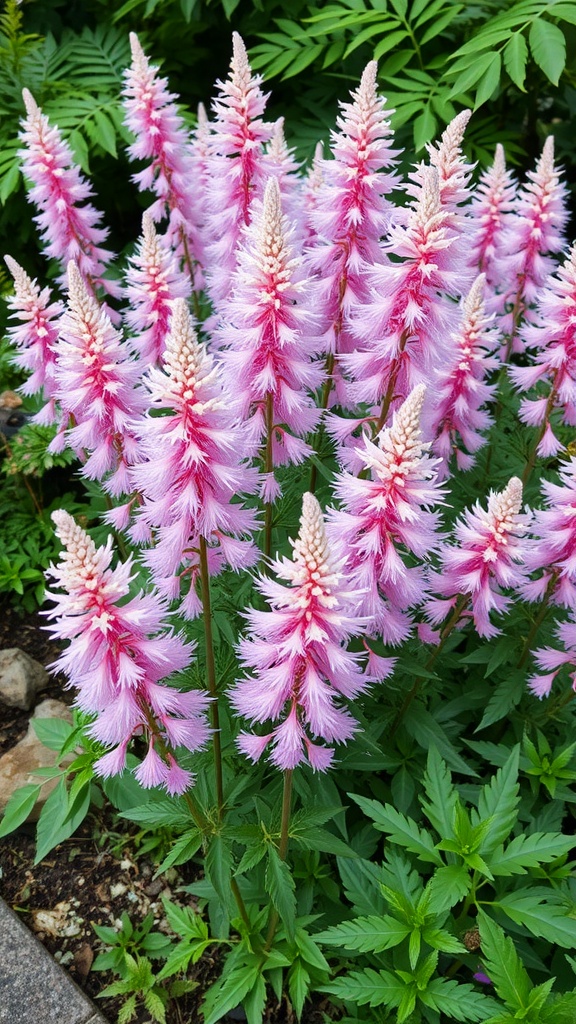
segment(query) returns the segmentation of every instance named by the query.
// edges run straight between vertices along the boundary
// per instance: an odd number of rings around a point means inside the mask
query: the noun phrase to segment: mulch
[[[139,851],[138,826],[118,818],[110,808],[92,811],[77,832],[66,842],[55,848],[40,864],[34,865],[35,842],[33,825],[28,824],[0,841],[0,894],[90,998],[98,1000],[99,1010],[114,1024],[124,997],[98,999],[99,992],[118,978],[110,972],[91,970],[95,958],[104,948],[91,925],[119,926],[124,911],[136,928],[148,913],[154,914],[154,930],[170,933],[161,898],[190,906],[191,896],[178,890],[181,885],[202,875],[200,865],[192,863],[154,878],[155,866]],[[44,620],[38,613],[20,615],[6,602],[0,602],[0,648],[18,647],[45,666],[56,659],[59,650],[42,627]],[[166,1024],[188,1024],[201,1021],[202,992],[218,977],[218,961],[208,950],[187,976],[198,982],[198,988],[168,1005]],[[0,755],[26,734],[30,713],[0,704]],[[284,1001],[280,1006],[272,995],[262,1024],[297,1024],[291,1009]],[[324,1024],[326,1013],[334,1020],[340,1015],[323,1000],[306,1005],[300,1024]],[[38,699],[50,697],[72,703],[74,692],[65,689],[63,677],[51,677],[50,684]],[[148,1012],[140,1005],[133,1024],[153,1024]],[[224,1024],[246,1020],[240,1007],[226,1018]]]

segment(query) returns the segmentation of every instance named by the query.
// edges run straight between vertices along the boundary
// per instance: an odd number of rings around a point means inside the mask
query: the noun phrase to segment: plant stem
[[[556,586],[558,575],[557,568],[552,574],[549,581],[538,612],[525,639],[521,655],[517,667],[522,668],[526,662],[531,651],[532,642],[540,626],[544,620],[549,610],[549,600]]]
[[[289,829],[291,806],[293,770],[285,770],[284,777],[280,840],[278,851],[280,860],[284,861],[286,858],[289,840]],[[269,952],[274,938],[279,919],[279,915],[276,909],[273,908],[270,915],[264,952]]]
[[[535,465],[537,454],[537,450],[548,427],[550,418],[556,399],[557,391],[555,381],[556,375],[555,373],[553,380],[551,391],[547,403],[543,422],[538,435],[535,441],[526,464],[522,477],[522,482],[525,487]]]
[[[205,835],[206,835],[209,829],[209,823],[203,812],[188,790],[184,795],[188,808],[193,819],[199,830]]]
[[[238,884],[235,878],[233,876],[230,881],[231,889],[237,904],[240,915],[247,929],[250,931],[252,927],[247,911],[245,903],[240,891]]]
[[[459,621],[462,612],[469,599],[468,595],[460,595],[451,616],[441,632],[439,644],[433,650],[424,667],[428,671],[432,666],[442,650],[448,637]],[[414,681],[412,687],[406,696],[393,722],[389,733],[390,737],[394,736],[406,713],[415,698],[418,694],[424,677],[417,677]]]
[[[209,572],[208,567],[206,541],[201,535],[199,547],[201,594],[202,598],[206,652],[206,664],[208,688],[212,699],[210,706],[213,741],[216,792],[218,813],[221,819],[224,805],[223,786],[222,757],[217,688],[213,638]]]
[[[326,379],[322,391],[320,409],[324,411],[327,409],[329,398],[333,385],[333,374],[335,362],[335,353],[331,352],[327,357],[325,367]],[[322,442],[325,432],[324,420],[323,417],[314,435],[313,448],[314,453],[318,456]],[[317,466],[312,462],[311,469],[309,487],[309,492],[314,493],[317,481]]]
[[[273,439],[273,396],[272,392],[268,392],[266,396],[265,421],[266,425],[266,445],[265,452],[264,471],[267,475],[273,473],[273,453],[272,449]],[[264,555],[269,558],[271,554],[272,540],[272,502],[267,502],[265,506],[264,551]]]

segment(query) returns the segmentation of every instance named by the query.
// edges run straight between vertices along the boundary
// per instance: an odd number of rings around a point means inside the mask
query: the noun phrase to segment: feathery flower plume
[[[353,311],[353,328],[359,340],[358,350],[341,356],[341,364],[352,379],[348,390],[353,403],[380,403],[379,429],[386,424],[390,409],[404,400],[416,384],[429,380],[447,358],[446,340],[456,325],[454,304],[446,299],[446,294],[456,298],[467,284],[461,263],[455,262],[451,249],[460,239],[450,225],[453,216],[441,206],[437,169],[422,168],[422,187],[419,197],[412,203],[406,226],[393,224],[384,249],[402,258],[402,262],[386,263],[375,267],[370,276],[372,294],[369,303],[358,305]]]
[[[90,290],[98,286],[111,295],[117,297],[121,294],[117,283],[103,278],[106,266],[114,254],[100,245],[109,233],[100,226],[102,214],[88,201],[93,195],[92,188],[75,163],[69,145],[63,140],[57,127],[51,125],[36,103],[28,89],[24,89],[23,94],[27,115],[23,121],[20,137],[25,146],[20,152],[23,174],[33,183],[27,197],[40,211],[34,218],[40,230],[45,254],[66,266],[70,260],[75,260]],[[60,283],[66,284],[66,275],[64,271],[58,279]]]
[[[301,194],[301,180],[297,173],[300,166],[294,157],[294,151],[287,146],[284,131],[284,118],[280,116],[273,126],[273,133],[270,140],[265,147],[262,159],[262,172],[265,180],[271,177],[275,177],[279,184],[283,208],[290,222],[296,226],[299,238],[303,231],[302,223],[303,218]]]
[[[141,417],[136,426],[139,437],[138,462],[132,469],[133,484],[142,496],[133,535],[138,540],[152,528],[155,532],[155,545],[143,553],[143,558],[152,570],[156,584],[161,593],[172,599],[178,596],[181,578],[189,578],[190,587],[182,606],[183,613],[192,618],[203,608],[195,589],[199,566],[198,543],[201,536],[207,542],[210,573],[214,575],[229,564],[236,570],[254,564],[259,554],[251,540],[244,539],[256,528],[255,514],[233,500],[237,495],[254,492],[258,476],[245,462],[246,444],[230,413],[218,377],[219,368],[197,340],[185,300],[179,297],[174,302],[164,358],[164,370],[151,366],[143,377],[143,386],[149,393],[150,409],[171,411],[166,415]]]
[[[291,770],[306,759],[314,770],[325,771],[332,762],[334,750],[314,741],[321,739],[327,743],[346,742],[359,727],[349,712],[341,707],[339,698],[353,699],[365,689],[368,681],[361,671],[359,656],[346,650],[345,642],[362,630],[363,622],[350,613],[350,595],[343,587],[342,562],[335,556],[327,540],[321,509],[314,496],[307,492],[303,498],[303,507],[298,538],[293,543],[293,557],[274,560],[271,567],[289,586],[264,578],[258,580],[258,588],[268,601],[272,610],[260,611],[251,608],[246,614],[250,633],[238,644],[243,667],[254,673],[238,681],[229,696],[234,709],[253,723],[278,722],[270,732],[262,736],[241,732],[238,747],[255,763],[270,745],[269,760],[283,770]]]
[[[572,619],[560,624],[555,631],[558,639],[565,649],[560,650],[549,647],[541,648],[534,652],[534,657],[538,667],[543,674],[535,673],[528,681],[528,687],[531,693],[541,699],[549,695],[556,677],[564,664],[570,666],[569,678],[573,689],[576,690],[576,622]]]
[[[149,211],[155,223],[167,216],[169,220],[167,241],[186,262],[191,276],[194,281],[194,263],[197,259],[196,244],[197,230],[195,222],[192,190],[197,184],[194,178],[189,136],[175,102],[177,97],[168,90],[167,80],[159,76],[157,66],[151,65],[135,33],[130,33],[132,64],[126,72],[123,92],[126,125],[136,138],[127,150],[131,159],[150,161],[149,165],[132,177],[141,191],[152,190],[158,198]]]
[[[522,482],[514,476],[502,492],[490,491],[487,512],[477,501],[472,509],[467,509],[455,525],[456,544],[443,544],[440,553],[440,572],[430,572],[430,588],[442,597],[429,599],[425,606],[428,619],[435,625],[442,623],[450,611],[456,607],[459,598],[467,598],[462,604],[461,618],[472,616],[476,630],[482,637],[493,637],[501,632],[490,621],[490,611],[504,613],[512,601],[501,589],[517,588],[526,572],[524,561],[528,542],[524,538],[531,516],[520,512],[522,505]],[[470,604],[471,611],[463,610]]]
[[[126,602],[134,576],[132,559],[111,569],[112,539],[97,549],[92,540],[63,509],[52,514],[58,536],[64,546],[60,564],[50,566],[48,573],[65,594],[48,594],[55,605],[46,615],[57,622],[50,627],[52,637],[71,642],[52,667],[67,673],[69,685],[79,688],[75,704],[84,711],[97,717],[88,729],[90,735],[112,749],[96,761],[93,769],[102,777],[120,774],[125,767],[127,748],[134,735],[144,736],[149,744],[147,755],[134,773],[145,788],[161,785],[172,795],[184,792],[193,782],[192,774],[179,765],[176,751],[180,746],[194,752],[207,744],[209,731],[205,713],[209,698],[203,691],[183,692],[159,682],[189,664],[194,646],[165,625],[166,606],[156,593],[139,593]]]
[[[304,214],[304,229],[305,235],[304,242],[310,245],[314,242],[316,235],[314,212],[321,192],[324,180],[324,167],[323,142],[319,141],[316,145],[313,160],[305,175],[301,187],[301,197]]]
[[[155,229],[153,218],[149,210],[144,213],[142,223],[143,234],[134,257],[130,261],[126,276],[126,293],[130,306],[125,315],[126,324],[136,333],[133,343],[138,352],[142,366],[159,362],[164,351],[170,316],[174,300],[179,297],[187,298],[190,294],[190,278],[180,270],[175,255],[165,245]]]
[[[423,565],[409,566],[405,555],[409,553],[425,561],[438,545],[438,512],[429,511],[433,506],[443,502],[444,492],[437,484],[435,469],[440,460],[429,456],[430,443],[421,441],[420,418],[426,387],[419,384],[395,413],[392,426],[382,431],[374,442],[364,435],[363,447],[355,449],[363,468],[370,471],[370,479],[360,479],[347,472],[336,477],[335,492],[342,506],[342,510],[330,512],[329,537],[338,537],[346,556],[345,572],[352,588],[358,595],[358,613],[366,618],[371,635],[381,634],[387,643],[398,644],[410,634],[412,616],[409,611],[422,601],[425,593]]]
[[[55,345],[58,333],[59,319],[64,308],[61,302],[52,302],[49,288],[41,289],[11,256],[5,255],[5,261],[14,279],[15,293],[7,299],[11,311],[10,318],[20,322],[8,329],[8,335],[16,350],[13,360],[14,364],[31,375],[19,389],[28,396],[43,390],[46,404],[34,419],[38,423],[52,424],[57,418],[54,396],[56,389],[55,376]]]
[[[68,415],[73,421],[65,435],[66,442],[83,462],[82,473],[89,479],[102,480],[107,474],[113,473],[105,482],[106,488],[114,497],[131,490],[126,468],[135,458],[136,443],[130,422],[144,411],[144,396],[136,387],[141,371],[137,361],[117,330],[112,325],[104,310],[89,292],[75,263],[71,261],[68,267],[69,296],[67,309],[61,320],[59,337],[56,345],[57,357],[55,374],[58,387],[56,395],[64,414],[63,428]],[[52,446],[60,445],[62,437],[57,436]]]
[[[532,531],[533,539],[528,543],[525,558],[527,572],[540,574],[537,578],[524,580],[519,587],[522,597],[529,601],[546,601],[576,611],[576,458],[572,457],[567,465],[559,470],[560,484],[555,484],[549,481],[542,481],[542,487],[546,508],[535,510]]]
[[[467,163],[462,151],[462,143],[466,129],[472,113],[470,110],[463,110],[455,116],[445,129],[438,143],[427,143],[426,147],[429,155],[429,165],[437,169],[440,203],[443,209],[454,214],[449,224],[461,231],[467,230],[468,217],[458,208],[470,198],[470,180],[474,165]],[[424,164],[420,164],[408,176],[414,184],[407,187],[408,192],[417,195],[425,183]]]
[[[251,225],[245,230],[242,246],[238,250],[238,270],[235,276],[233,293],[227,304],[227,321],[218,333],[220,342],[229,347],[220,354],[231,402],[239,418],[247,424],[248,437],[255,448],[265,442],[267,448],[265,501],[272,501],[278,493],[272,474],[274,467],[286,463],[300,463],[311,450],[302,438],[316,426],[320,414],[310,395],[322,382],[322,368],[309,357],[314,350],[315,323],[309,310],[301,303],[305,284],[302,278],[301,261],[293,255],[291,242],[293,234],[282,211],[280,189],[276,179],[272,178],[267,183],[263,203],[255,203]]]
[[[556,409],[560,411],[564,422],[572,426],[576,424],[576,244],[562,266],[547,278],[544,288],[539,292],[533,322],[524,325],[520,337],[528,350],[535,350],[535,362],[532,366],[510,367],[509,374],[516,387],[522,392],[528,391],[540,382],[548,385],[548,394],[532,398],[523,398],[519,410],[520,419],[529,426],[540,426],[540,435],[536,451],[539,456],[548,457],[556,454],[564,447],[552,430],[551,418]]]
[[[569,215],[566,206],[567,190],[554,163],[554,137],[548,136],[535,169],[527,174],[528,180],[518,192],[513,217],[509,218],[502,236],[501,254],[495,262],[493,275],[505,284],[499,307],[508,310],[503,321],[503,329],[510,337],[506,353],[521,351],[523,346],[515,334],[522,316],[530,318],[530,309],[547,277],[554,269],[553,255],[561,252],[565,243],[564,229]]]
[[[262,76],[253,76],[243,41],[238,33],[234,32],[230,75],[224,83],[218,81],[219,93],[212,107],[215,117],[212,123],[211,164],[211,185],[208,192],[205,242],[208,254],[210,271],[207,282],[208,291],[216,310],[220,310],[231,289],[231,278],[236,266],[236,250],[243,226],[250,223],[252,198],[262,195],[267,175],[263,165],[264,143],[271,139],[275,126],[262,120],[267,98],[260,88]]]
[[[485,273],[487,285],[492,292],[502,284],[495,270],[495,262],[500,256],[504,229],[514,208],[517,188],[517,184],[511,171],[506,168],[505,151],[499,142],[496,147],[494,161],[491,167],[482,173],[470,205],[470,214],[475,226],[472,231],[471,248],[469,263]]]
[[[386,197],[398,184],[398,177],[390,170],[397,162],[398,151],[391,148],[390,110],[386,110],[386,100],[377,93],[377,63],[371,60],[364,70],[359,87],[351,93],[352,103],[340,103],[341,113],[337,120],[338,132],[332,132],[332,160],[323,161],[322,182],[317,191],[311,219],[316,236],[308,258],[308,266],[318,280],[316,301],[321,313],[326,351],[332,353],[351,351],[356,347],[347,325],[347,317],[352,303],[367,300],[366,271],[383,259],[379,239],[385,235],[393,206]]]
[[[452,360],[440,374],[434,386],[438,396],[428,429],[435,438],[432,450],[443,458],[438,471],[440,480],[449,476],[451,457],[455,455],[457,467],[462,470],[470,469],[474,463],[474,454],[487,442],[481,431],[487,431],[493,421],[491,415],[482,407],[493,398],[496,386],[485,383],[485,376],[500,364],[492,354],[500,336],[491,326],[493,317],[486,316],[484,305],[485,276],[480,274],[462,304],[462,320],[455,338],[454,354]]]

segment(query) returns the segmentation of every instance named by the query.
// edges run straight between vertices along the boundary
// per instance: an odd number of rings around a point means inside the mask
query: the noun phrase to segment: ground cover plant
[[[568,246],[566,192],[550,136],[524,182],[515,180],[498,145],[491,167],[475,170],[461,150],[471,112],[461,111],[404,178],[373,61],[342,108],[327,152],[302,169],[285,143],[282,121],[268,121],[261,80],[251,72],[242,38],[235,34],[229,75],[191,134],[165,81],[133,33],[121,103],[143,205],[142,234],[125,261],[114,261],[92,191],[65,139],[27,90],[20,140],[22,166],[54,289],[34,281],[9,253],[5,259],[13,280],[10,338],[36,425],[51,432],[48,454],[72,452],[94,499],[77,520],[65,506],[50,516],[62,550],[49,567],[48,629],[65,646],[56,664],[77,691],[74,723],[37,722],[38,735],[59,757],[43,777],[60,779],[38,819],[37,858],[41,859],[105,799],[149,834],[159,871],[196,860],[204,877],[188,886],[195,907],[165,906],[173,939],[149,929],[99,932],[110,947],[102,963],[120,976],[108,991],[124,997],[123,1022],[142,1004],[158,1021],[186,986],[189,967],[217,949],[223,970],[202,1001],[205,1024],[214,1024],[241,1003],[250,1024],[262,1021],[268,1003],[285,999],[298,1018],[312,993],[328,994],[342,1021],[573,1022],[576,1006],[573,850],[573,685],[576,672],[575,577],[575,412],[576,250]],[[2,836],[25,821],[44,783],[40,776],[13,797],[0,827]]]

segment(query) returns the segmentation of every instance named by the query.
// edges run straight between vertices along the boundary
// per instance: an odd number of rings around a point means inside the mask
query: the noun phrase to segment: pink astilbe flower
[[[548,646],[534,651],[534,658],[540,672],[532,675],[528,681],[528,690],[540,699],[549,696],[554,682],[563,665],[570,665],[569,677],[572,687],[576,692],[576,623],[572,614],[572,619],[560,624],[555,631],[556,636],[565,649],[559,650]]]
[[[263,166],[264,143],[272,137],[275,125],[262,121],[267,99],[260,87],[262,76],[253,76],[244,44],[237,32],[233,34],[233,52],[228,80],[217,83],[220,92],[213,104],[212,140],[210,164],[212,180],[208,192],[205,237],[210,269],[207,282],[208,292],[217,311],[221,310],[231,288],[231,278],[236,266],[236,250],[243,227],[251,222],[251,203],[255,196],[262,196],[267,174]]]
[[[114,328],[105,312],[89,292],[75,263],[71,262],[68,267],[69,296],[67,309],[62,318],[56,347],[57,355],[55,374],[58,387],[56,395],[64,415],[63,429],[66,425],[66,417],[70,417],[72,425],[66,430],[65,441],[83,462],[82,473],[89,479],[101,480],[110,474],[104,485],[114,497],[131,490],[126,468],[135,458],[136,444],[130,421],[144,411],[144,395],[136,387],[142,370],[119,331]],[[56,449],[64,438],[57,436],[53,444]]]
[[[576,244],[562,266],[546,280],[545,286],[539,293],[532,324],[525,324],[521,332],[521,339],[528,350],[535,350],[535,362],[532,366],[512,367],[508,371],[514,384],[522,392],[528,391],[538,383],[546,385],[548,393],[532,398],[522,398],[518,417],[528,425],[541,427],[536,453],[543,458],[557,454],[563,447],[562,442],[555,436],[550,420],[555,410],[561,411],[564,422],[572,426],[576,425]]]
[[[155,545],[143,553],[143,558],[152,570],[159,590],[170,598],[178,597],[181,577],[189,577],[190,587],[182,607],[185,614],[192,617],[201,611],[202,606],[195,589],[199,568],[198,546],[200,536],[207,542],[210,572],[213,576],[228,564],[237,569],[253,565],[259,554],[249,536],[256,527],[255,514],[233,500],[238,495],[254,492],[258,475],[245,462],[247,450],[244,434],[231,417],[218,376],[219,369],[196,337],[185,300],[175,299],[164,359],[164,370],[151,366],[142,379],[153,411],[162,410],[170,414],[143,416],[136,425],[139,436],[139,462],[132,469],[132,481],[142,497],[133,534],[136,539],[147,536],[149,529],[155,530]]]
[[[547,277],[555,268],[553,256],[562,251],[565,244],[564,230],[568,217],[566,202],[567,190],[554,163],[554,137],[549,135],[535,169],[527,174],[528,180],[518,192],[513,215],[508,220],[502,236],[501,253],[494,263],[494,278],[504,282],[500,302],[500,309],[508,309],[502,327],[510,336],[505,357],[512,352],[522,351],[523,347],[516,335],[517,328],[522,316],[530,317],[530,309]]]
[[[314,214],[324,181],[324,165],[323,144],[320,140],[316,145],[313,159],[302,182],[301,189],[301,201],[303,210],[304,226],[304,239],[310,246],[316,238],[315,218]]]
[[[440,553],[440,571],[430,573],[430,588],[441,596],[427,601],[425,606],[428,620],[438,626],[453,608],[460,608],[460,618],[471,616],[479,636],[493,637],[501,631],[490,622],[490,612],[495,611],[501,614],[510,606],[511,598],[503,593],[501,588],[517,590],[526,572],[524,562],[527,546],[525,536],[530,520],[530,513],[522,514],[522,482],[514,476],[502,492],[490,491],[487,512],[477,501],[472,509],[467,509],[455,525],[456,544],[443,544]]]
[[[266,468],[268,472],[280,464],[301,462],[311,450],[303,439],[317,424],[320,414],[310,394],[321,384],[323,377],[321,365],[310,358],[316,344],[314,318],[303,301],[306,287],[301,268],[302,261],[294,255],[291,243],[293,233],[282,211],[279,183],[272,177],[267,184],[263,203],[255,205],[252,223],[245,231],[242,247],[238,251],[239,266],[235,276],[233,293],[226,306],[227,322],[219,331],[220,343],[228,346],[221,358],[231,402],[240,419],[245,422],[253,446],[262,445],[272,429],[271,465]]]
[[[443,501],[444,492],[436,483],[436,467],[440,460],[429,456],[430,443],[421,441],[420,417],[425,391],[425,385],[418,385],[394,415],[392,426],[383,430],[374,443],[365,435],[362,446],[356,449],[363,468],[370,471],[370,479],[360,479],[347,472],[336,477],[335,492],[342,506],[341,510],[330,513],[329,536],[339,538],[346,555],[346,571],[351,587],[358,595],[358,613],[366,617],[371,635],[381,634],[387,643],[398,644],[409,636],[412,620],[410,609],[421,603],[425,594],[423,565],[408,565],[408,554],[425,561],[438,545],[438,513],[429,509]]]
[[[127,746],[134,735],[144,736],[149,744],[148,755],[134,773],[144,787],[162,785],[170,794],[183,793],[192,783],[192,775],[177,763],[176,748],[183,747],[192,752],[205,746],[210,735],[205,712],[210,698],[203,691],[183,692],[159,682],[189,664],[194,646],[165,625],[166,606],[155,592],[140,593],[126,601],[134,575],[132,559],[111,568],[112,538],[99,549],[67,512],[60,510],[52,514],[58,536],[64,546],[60,564],[50,566],[48,573],[65,594],[48,594],[56,606],[45,614],[57,622],[50,627],[52,637],[71,642],[51,668],[67,673],[69,685],[79,688],[75,704],[85,712],[97,716],[87,730],[91,736],[112,749],[96,761],[94,768],[97,774],[105,777],[121,773],[125,766]]]
[[[517,188],[517,183],[511,171],[507,170],[504,150],[500,142],[496,147],[494,161],[491,167],[482,173],[470,205],[470,215],[474,222],[471,239],[470,264],[485,273],[487,286],[492,291],[502,284],[495,270],[495,263],[500,255],[504,230],[514,207]]]
[[[538,573],[537,578],[523,580],[519,587],[521,595],[528,601],[544,601],[576,610],[576,458],[572,457],[567,465],[559,470],[560,484],[555,484],[549,481],[543,481],[542,486],[546,507],[535,511],[532,529],[533,539],[528,544],[525,556],[526,569],[530,573]]]
[[[421,193],[410,209],[406,226],[393,224],[384,248],[401,258],[402,262],[388,263],[375,267],[370,276],[372,295],[368,304],[360,304],[353,310],[353,326],[359,341],[358,350],[341,356],[341,365],[350,377],[349,394],[353,403],[382,403],[384,423],[391,408],[404,400],[416,384],[429,380],[446,361],[448,354],[446,340],[456,327],[455,306],[445,296],[459,297],[469,282],[461,260],[455,261],[452,248],[460,243],[459,235],[450,227],[452,215],[441,206],[437,168],[424,168]]]
[[[437,399],[428,428],[435,438],[432,450],[443,459],[438,471],[439,478],[444,479],[449,475],[451,457],[455,455],[457,467],[462,470],[470,469],[475,462],[474,455],[487,441],[481,432],[488,430],[494,420],[482,406],[493,399],[496,385],[486,383],[485,376],[499,365],[498,360],[492,355],[500,336],[491,326],[494,317],[486,316],[484,305],[485,276],[480,274],[462,305],[462,319],[456,336],[452,361],[440,375],[435,384]]]
[[[303,496],[303,508],[298,538],[293,543],[293,559],[284,558],[272,561],[272,568],[289,586],[264,578],[258,580],[258,588],[272,607],[267,611],[249,610],[246,614],[250,633],[240,642],[239,651],[243,666],[253,673],[238,681],[229,696],[235,710],[253,723],[280,722],[267,735],[259,736],[241,732],[238,746],[252,760],[256,762],[269,745],[269,760],[283,770],[290,770],[307,759],[314,770],[325,771],[333,760],[333,750],[314,741],[320,739],[327,743],[346,742],[359,727],[349,712],[340,706],[340,698],[353,699],[365,689],[368,681],[362,672],[358,654],[347,651],[345,645],[349,637],[360,633],[364,623],[350,612],[350,595],[343,587],[343,566],[331,550],[327,540],[320,505],[311,493]]]
[[[20,152],[23,174],[33,183],[27,198],[41,211],[33,218],[39,227],[46,255],[66,266],[70,260],[75,260],[90,290],[100,285],[109,295],[118,297],[120,293],[117,283],[102,277],[113,254],[101,245],[109,232],[100,226],[102,215],[89,201],[94,191],[75,163],[69,145],[63,140],[57,127],[51,125],[28,90],[24,89],[23,94],[27,115],[23,121],[20,137],[25,146]],[[58,280],[64,285],[66,278],[64,271]]]
[[[398,177],[390,170],[397,162],[398,151],[391,148],[390,111],[386,109],[386,100],[377,93],[377,64],[372,60],[365,68],[359,87],[352,94],[352,103],[341,103],[341,113],[337,120],[338,132],[332,132],[332,159],[323,162],[322,181],[317,190],[311,220],[316,237],[308,257],[309,270],[318,277],[316,301],[322,317],[325,351],[332,353],[352,351],[356,345],[347,326],[347,317],[352,303],[367,300],[366,271],[383,260],[379,239],[386,233],[393,206],[386,197],[398,184]]]
[[[461,205],[470,199],[470,178],[475,165],[467,163],[462,151],[462,142],[472,111],[463,110],[453,118],[443,133],[438,143],[426,143],[429,159],[429,166],[436,168],[438,175],[438,186],[441,207],[452,214],[450,225],[462,232],[467,232],[469,219],[466,212],[460,210]],[[418,195],[421,188],[425,186],[425,164],[420,164],[408,176],[414,184],[407,187],[407,192]]]
[[[5,261],[14,279],[15,293],[7,299],[11,311],[10,318],[20,322],[8,329],[8,335],[16,350],[13,360],[14,364],[30,375],[20,388],[23,394],[32,395],[42,390],[47,403],[34,419],[38,423],[51,424],[57,417],[54,397],[56,389],[54,373],[56,355],[54,346],[58,335],[59,321],[64,308],[61,302],[52,302],[49,288],[41,289],[11,256],[5,255]]]
[[[164,351],[170,316],[174,300],[179,297],[186,298],[190,295],[190,278],[180,270],[175,255],[167,248],[156,231],[150,211],[145,211],[142,222],[143,234],[135,255],[130,261],[126,276],[126,294],[130,304],[125,317],[126,323],[136,333],[133,343],[138,352],[142,367],[159,362]]]
[[[123,93],[126,125],[136,138],[127,150],[131,159],[150,161],[147,167],[132,177],[140,190],[152,190],[158,198],[150,208],[150,213],[155,222],[169,217],[167,240],[185,260],[196,287],[202,283],[194,277],[194,264],[197,260],[196,246],[197,228],[195,223],[192,191],[195,186],[189,136],[175,102],[176,96],[169,91],[167,80],[159,76],[157,66],[151,65],[135,33],[130,33],[132,64],[126,72]]]
[[[303,229],[303,216],[301,192],[301,180],[298,175],[299,165],[294,156],[294,151],[287,146],[284,131],[284,118],[280,117],[273,126],[273,133],[270,140],[265,147],[262,159],[262,172],[265,180],[273,176],[278,182],[282,199],[282,206],[290,222],[296,226],[298,237],[302,237]]]

